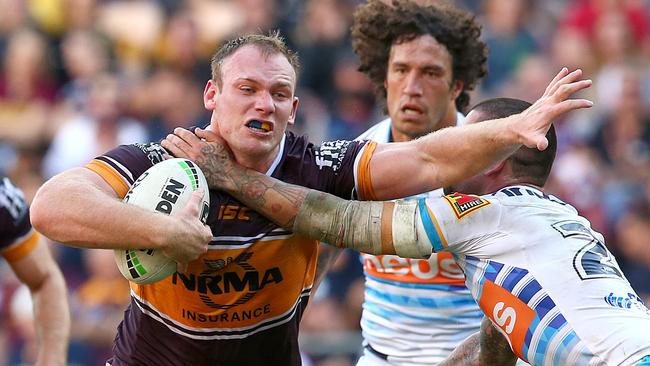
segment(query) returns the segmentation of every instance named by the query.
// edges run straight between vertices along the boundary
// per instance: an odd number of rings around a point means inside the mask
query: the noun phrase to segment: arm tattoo
[[[308,193],[308,189],[290,185],[253,170],[244,168],[234,163],[230,152],[220,144],[206,144],[202,149],[202,156],[197,162],[203,170],[209,185],[214,188],[225,190],[250,208],[263,214],[268,214],[276,219],[276,223],[284,227],[292,227],[296,215]]]
[[[481,365],[514,365],[518,358],[512,351],[508,342],[504,336],[499,332],[487,317],[485,317],[481,325],[480,352],[480,357]]]

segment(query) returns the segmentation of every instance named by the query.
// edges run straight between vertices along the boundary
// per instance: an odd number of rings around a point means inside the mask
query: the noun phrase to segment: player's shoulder
[[[576,211],[573,207],[559,198],[551,194],[549,194],[536,187],[528,185],[515,185],[504,187],[491,194],[492,198],[502,203],[500,204],[511,206],[529,206],[565,209],[571,211]]]
[[[283,154],[286,162],[297,162],[301,164],[313,165],[316,170],[330,170],[337,173],[345,163],[346,160],[353,160],[363,146],[367,144],[367,141],[335,140],[322,142],[319,144],[315,144],[309,141],[307,135],[299,136],[287,131],[285,142]]]
[[[129,145],[124,145],[132,149],[138,151],[145,155],[152,165],[157,164],[165,160],[165,155],[169,153],[162,147],[162,145],[158,142],[150,142],[146,143],[136,143]]]
[[[161,146],[159,142],[150,142],[148,143],[136,143],[125,145],[120,145],[115,148],[96,158],[96,159],[104,162],[119,170],[125,166],[128,170],[134,170],[146,169],[165,160],[165,156],[170,154]]]

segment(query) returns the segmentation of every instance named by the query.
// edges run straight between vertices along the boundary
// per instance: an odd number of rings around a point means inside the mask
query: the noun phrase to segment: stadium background
[[[44,180],[68,167],[77,166],[117,144],[161,139],[174,126],[200,125],[209,119],[202,107],[201,93],[209,74],[209,57],[222,39],[238,34],[278,28],[301,57],[303,69],[299,82],[300,113],[294,130],[309,134],[313,141],[354,137],[382,118],[380,106],[375,105],[370,81],[356,71],[357,61],[350,47],[349,30],[352,12],[359,0],[0,0],[0,171],[11,177],[30,199]],[[596,102],[594,109],[569,115],[556,123],[559,137],[558,155],[548,190],[574,205],[606,238],[633,286],[646,301],[650,300],[650,77],[650,9],[648,0],[458,0],[455,4],[475,12],[483,26],[483,38],[490,48],[489,73],[472,97],[472,104],[492,96],[510,96],[534,101],[560,66],[580,67],[594,83],[587,96]],[[128,287],[115,268],[111,251],[81,251],[55,244],[51,245],[68,282],[73,311],[72,340],[69,359],[71,365],[103,365],[128,296]],[[362,267],[356,255],[348,252],[336,264],[309,307],[302,323],[302,343],[307,365],[350,365],[360,345],[359,320],[363,295]],[[29,364],[34,350],[29,297],[3,261],[0,265],[0,365]]]

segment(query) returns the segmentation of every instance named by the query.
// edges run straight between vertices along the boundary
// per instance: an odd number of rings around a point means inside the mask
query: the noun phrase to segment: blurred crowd
[[[0,170],[24,190],[29,200],[44,181],[67,168],[79,166],[116,145],[159,140],[177,126],[202,126],[210,122],[202,103],[202,90],[210,74],[209,58],[222,40],[240,34],[278,28],[300,57],[303,71],[299,78],[299,115],[294,131],[309,134],[313,141],[354,138],[382,117],[383,106],[376,104],[370,80],[357,71],[357,59],[350,46],[349,30],[352,13],[359,0],[0,0]],[[534,102],[560,67],[581,68],[595,84],[585,95],[596,103],[593,109],[572,114],[556,122],[559,140],[558,155],[547,190],[575,206],[605,237],[632,285],[646,301],[650,301],[650,133],[650,5],[648,0],[459,0],[454,3],[475,13],[483,26],[483,38],[489,47],[488,74],[472,97],[471,105],[488,97],[509,96]],[[127,284],[117,272],[111,251],[74,249],[54,244],[52,248],[67,279],[73,306],[73,322],[70,365],[103,365],[129,297]],[[350,365],[359,347],[359,320],[363,295],[362,268],[357,254],[347,253],[340,258],[310,304],[302,324],[306,365]],[[0,365],[29,364],[34,351],[29,295],[0,263]]]

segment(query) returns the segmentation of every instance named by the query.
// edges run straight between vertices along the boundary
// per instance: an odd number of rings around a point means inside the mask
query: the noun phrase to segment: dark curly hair
[[[459,111],[463,111],[468,106],[470,97],[467,91],[473,90],[479,79],[487,74],[487,47],[480,39],[481,29],[474,16],[442,2],[424,6],[418,4],[411,0],[393,0],[391,5],[378,0],[370,0],[367,4],[358,7],[354,14],[354,19],[351,31],[353,49],[360,59],[360,71],[366,73],[374,84],[379,102],[386,106],[386,93],[384,82],[386,77],[390,52],[392,45],[410,41],[422,35],[429,34],[446,47],[452,58],[452,79],[464,82],[463,90],[455,102]]]

